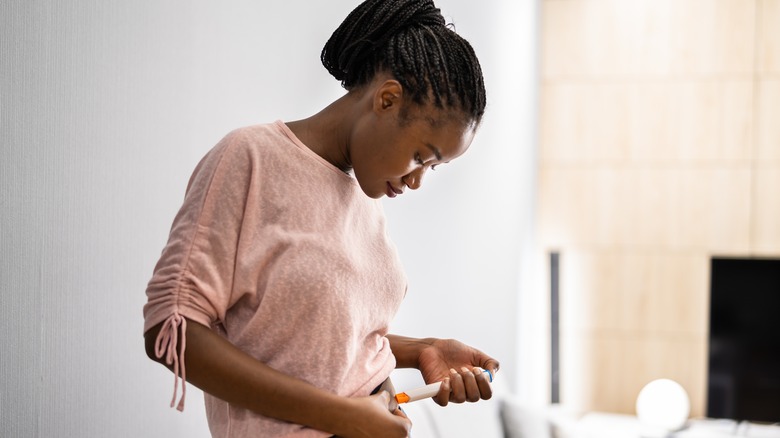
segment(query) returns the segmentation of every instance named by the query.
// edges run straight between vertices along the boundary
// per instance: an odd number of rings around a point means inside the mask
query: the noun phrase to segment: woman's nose
[[[426,169],[425,167],[418,167],[406,176],[403,180],[408,187],[413,190],[417,190],[421,186],[422,182]]]

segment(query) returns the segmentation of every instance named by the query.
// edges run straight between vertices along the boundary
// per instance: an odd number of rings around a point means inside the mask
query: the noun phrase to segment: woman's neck
[[[348,172],[352,166],[350,156],[350,138],[352,129],[356,116],[355,112],[358,99],[351,93],[347,93],[316,114],[307,118],[287,123],[291,131],[309,148],[324,159],[343,171]]]

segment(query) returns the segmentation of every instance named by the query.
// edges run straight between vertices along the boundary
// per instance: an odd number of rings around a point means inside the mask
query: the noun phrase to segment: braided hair
[[[326,43],[321,54],[321,60],[326,69],[348,90],[368,84],[379,71],[389,71],[417,104],[422,105],[432,101],[437,108],[457,109],[472,122],[479,123],[485,111],[486,95],[480,64],[470,44],[447,25],[440,11],[431,0],[366,0],[351,12]]]

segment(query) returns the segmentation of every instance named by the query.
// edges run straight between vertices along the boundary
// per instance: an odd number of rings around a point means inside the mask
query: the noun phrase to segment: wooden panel
[[[609,236],[610,231],[615,234],[621,234],[617,228],[620,224],[613,220],[608,225],[602,218],[619,216],[620,200],[614,194],[619,188],[617,171],[607,170],[597,171],[575,168],[571,169],[541,168],[540,173],[538,209],[540,241],[547,246],[561,247],[578,243],[594,243],[599,241],[599,236]],[[610,229],[606,228],[610,225],[615,225]]]
[[[542,168],[540,172],[539,195],[539,227],[541,242],[549,246],[585,246],[616,247],[637,246],[670,250],[681,249],[748,254],[750,247],[750,168],[746,167],[732,169],[676,169]]]
[[[634,414],[636,399],[643,386],[657,378],[667,378],[677,381],[685,388],[691,401],[691,417],[704,416],[706,404],[707,347],[706,337],[650,336],[639,333],[622,333],[618,332],[575,334],[568,333],[562,334],[561,371],[562,393],[561,402],[576,410],[587,411],[592,410]]]
[[[699,255],[661,251],[646,252],[626,251],[587,251],[570,249],[561,253],[561,325],[562,329],[592,331],[617,330],[628,332],[679,333],[685,335],[705,336],[708,331],[709,255],[703,252]]]
[[[760,0],[759,4],[760,20],[759,37],[757,42],[758,50],[758,59],[759,71],[765,73],[772,73],[776,74],[780,73],[780,0]]]
[[[552,243],[558,246],[570,245],[579,246],[606,246],[610,247],[632,245],[650,240],[651,229],[668,222],[668,218],[658,222],[660,211],[672,211],[659,205],[670,201],[669,196],[656,196],[656,193],[673,194],[675,186],[673,178],[656,178],[661,185],[645,187],[651,181],[641,182],[639,170],[604,168],[576,168],[543,168],[540,173],[539,226],[542,241]]]
[[[760,167],[756,170],[755,185],[755,207],[753,221],[752,249],[757,255],[780,256],[780,166],[773,168],[764,168]]]
[[[541,85],[540,108],[540,158],[543,164],[577,163],[579,164],[624,161],[628,158],[630,102],[630,87],[613,84],[549,82]]]
[[[780,164],[780,78],[775,79],[766,79],[758,82],[758,120],[757,124],[758,128],[756,158],[760,163],[767,164],[770,162]]]
[[[672,0],[600,0],[578,1],[560,0],[542,2],[541,9],[542,77],[601,76],[691,74],[750,74],[754,68],[755,0],[688,0],[683,2]]]
[[[575,411],[585,412],[593,410],[612,412],[631,412],[631,404],[624,401],[638,395],[624,392],[622,378],[625,366],[621,353],[621,347],[614,339],[583,333],[563,331],[560,340],[560,375],[561,389],[560,400],[566,407]]]
[[[569,331],[596,330],[616,330],[621,327],[624,298],[621,294],[621,286],[624,270],[620,262],[623,254],[619,251],[587,251],[568,249],[561,252],[560,271],[560,326],[562,330]]]
[[[631,147],[630,160],[645,163],[664,163],[691,162],[702,163],[745,162],[751,158],[753,89],[751,81],[689,81],[636,84],[632,92],[630,129]]]
[[[713,253],[723,253],[735,255],[748,255],[750,246],[750,190],[751,178],[749,168],[734,167],[730,169],[700,170],[681,171],[679,182],[680,196],[677,203],[675,238],[690,243],[696,247],[706,249]]]
[[[672,81],[635,83],[566,83],[548,82],[541,87],[540,120],[541,160],[543,164],[639,163],[646,164],[709,163],[736,162],[743,165],[751,159],[752,139],[753,86],[750,80],[737,81]]]
[[[780,255],[780,75],[780,0],[633,0],[547,0],[542,3],[542,84],[540,98],[540,161],[538,218],[540,242],[561,248],[561,367],[562,402],[575,409],[633,413],[637,394],[650,380],[663,377],[679,381],[690,393],[693,416],[704,415],[706,399],[709,263],[710,255]]]

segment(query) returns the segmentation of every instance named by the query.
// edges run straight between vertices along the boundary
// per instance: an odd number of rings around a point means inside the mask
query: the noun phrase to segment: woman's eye
[[[415,153],[415,154],[414,158],[416,163],[421,166],[425,166],[425,162],[424,161],[421,157],[419,153]],[[430,169],[435,171],[437,166],[436,164],[432,164],[430,167]]]

